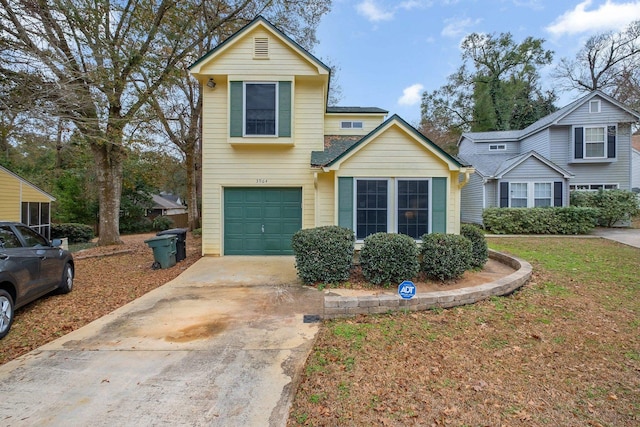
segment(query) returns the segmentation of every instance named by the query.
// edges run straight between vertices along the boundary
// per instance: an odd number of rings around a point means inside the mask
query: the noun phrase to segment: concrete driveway
[[[293,257],[222,257],[201,259],[176,279],[102,318],[22,357],[0,367],[0,424],[16,426],[48,425],[137,426],[162,425],[201,426],[285,426],[297,379],[317,332],[319,323],[303,323],[304,315],[321,315],[323,293],[301,286],[296,276]]]
[[[596,228],[592,234],[604,238],[622,243],[631,246],[635,247],[640,248],[640,229],[624,228]]]

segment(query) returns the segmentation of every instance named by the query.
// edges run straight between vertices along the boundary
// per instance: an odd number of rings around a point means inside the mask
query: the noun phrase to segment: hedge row
[[[396,284],[416,277],[421,272],[429,278],[445,281],[459,278],[465,271],[483,266],[488,258],[487,244],[481,231],[475,226],[464,226],[461,235],[451,235],[436,233],[421,236],[423,242],[420,246],[410,237],[402,234],[382,233],[372,234],[365,239],[360,254],[360,263],[363,275],[369,282],[378,285]],[[292,242],[299,277],[306,283],[334,283],[346,281],[350,276],[353,259],[355,238],[352,230],[335,226],[299,230],[293,237]]]
[[[483,211],[483,222],[486,229],[494,234],[558,234],[565,235],[588,234],[597,224],[599,210],[589,207],[573,207],[533,208],[488,208]]]
[[[606,227],[611,227],[615,224],[622,221],[627,221],[640,213],[640,208],[638,195],[633,192],[624,190],[600,190],[596,192],[575,191],[571,193],[570,198],[571,206],[596,208],[598,212],[597,217],[597,224]]]
[[[84,224],[74,223],[66,223],[62,224],[51,224],[51,235],[52,239],[59,238],[68,238],[68,244],[85,243],[90,241],[95,237],[93,227]]]

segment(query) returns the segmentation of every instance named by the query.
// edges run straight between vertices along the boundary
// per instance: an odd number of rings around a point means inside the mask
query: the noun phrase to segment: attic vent
[[[256,37],[254,40],[254,58],[259,59],[269,59],[269,42],[268,38],[264,37]]]

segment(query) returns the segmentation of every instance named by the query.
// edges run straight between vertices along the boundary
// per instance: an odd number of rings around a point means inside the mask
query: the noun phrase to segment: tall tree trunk
[[[198,176],[197,169],[198,171],[199,159],[195,152],[197,150],[185,150],[185,161],[187,169],[187,186],[188,208],[188,223],[190,231],[200,227],[200,217],[199,213],[197,191],[198,186],[197,184]]]
[[[98,245],[102,246],[109,245],[122,244],[119,232],[119,219],[123,177],[123,163],[125,155],[124,149],[119,145],[108,142],[91,142],[91,148],[95,162],[98,187],[99,211],[99,236]],[[113,141],[122,142],[122,129],[116,129],[110,128],[107,133]]]

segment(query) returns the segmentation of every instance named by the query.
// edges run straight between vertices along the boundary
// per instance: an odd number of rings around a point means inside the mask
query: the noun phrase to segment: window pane
[[[22,226],[18,227],[20,233],[24,238],[26,242],[26,247],[39,247],[48,246],[49,244],[46,239],[41,236],[29,228]]]
[[[535,198],[551,198],[551,183],[535,183],[534,188]]]
[[[47,203],[41,203],[41,207],[40,224],[44,225],[49,224],[49,209],[50,205]]]
[[[585,128],[584,132],[585,144],[585,158],[594,157],[605,157],[605,128]]]
[[[528,196],[527,191],[527,183],[513,183],[510,185],[511,197],[511,201],[510,206],[514,208],[527,207],[527,200]]]
[[[247,84],[245,89],[246,91],[245,99],[246,111],[246,134],[251,135],[275,135],[276,109],[276,84]]]
[[[5,249],[13,248],[17,248],[22,246],[18,238],[10,228],[5,226],[6,227],[0,227],[0,249],[7,248]]]
[[[29,224],[29,203],[25,202],[22,202],[21,211],[21,222],[25,224]]]
[[[374,233],[387,231],[387,180],[357,180],[356,185],[356,199],[357,203],[356,212],[356,234],[358,239],[363,239],[367,236]]]
[[[29,224],[30,226],[39,225],[40,216],[39,203],[29,203]]]
[[[397,204],[398,208],[397,218],[398,224],[398,233],[404,234],[417,239],[428,232],[428,181],[422,180],[398,180],[398,200]]]

